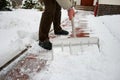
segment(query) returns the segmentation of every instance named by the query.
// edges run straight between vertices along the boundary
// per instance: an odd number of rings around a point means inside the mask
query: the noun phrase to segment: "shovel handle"
[[[74,23],[74,16],[71,20],[72,30],[73,37],[76,37],[76,35]]]

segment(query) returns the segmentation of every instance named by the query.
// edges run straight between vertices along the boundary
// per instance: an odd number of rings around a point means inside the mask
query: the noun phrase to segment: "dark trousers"
[[[49,40],[49,37],[48,37],[51,25],[52,21],[53,22],[54,32],[60,31],[62,28],[60,27],[61,17],[61,9],[60,5],[55,1],[57,0],[43,0],[43,1],[45,5],[45,11],[43,12],[40,24],[39,31],[39,40],[42,41]]]

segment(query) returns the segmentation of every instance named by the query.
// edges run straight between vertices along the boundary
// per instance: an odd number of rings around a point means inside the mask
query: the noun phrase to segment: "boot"
[[[52,48],[52,43],[48,40],[46,41],[42,41],[44,42],[39,41],[39,46],[40,46],[45,49],[47,50],[51,50]]]
[[[57,35],[68,35],[69,33],[69,32],[64,30],[60,30],[60,31],[54,33]]]

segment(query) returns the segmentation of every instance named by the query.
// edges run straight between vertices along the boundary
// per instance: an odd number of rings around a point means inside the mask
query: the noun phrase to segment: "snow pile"
[[[38,12],[34,10],[30,11],[32,10],[14,10],[16,11],[8,12],[0,12],[0,44],[1,42],[0,49],[0,56],[3,58],[0,58],[0,66],[2,66],[5,62],[10,60],[10,58],[16,55],[28,45],[31,43],[32,43],[32,41],[36,40],[37,36],[37,32],[39,27],[39,23],[41,14],[41,12]]]

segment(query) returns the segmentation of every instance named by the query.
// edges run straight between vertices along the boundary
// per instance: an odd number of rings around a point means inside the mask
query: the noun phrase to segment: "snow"
[[[97,34],[95,34],[100,40],[100,52],[97,45],[93,45],[89,47],[87,46],[83,46],[79,49],[84,48],[79,52],[76,51],[80,48],[77,47],[77,49],[73,47],[72,48],[72,54],[70,54],[69,49],[68,51],[65,47],[63,52],[60,48],[54,47],[53,52],[54,57],[52,61],[48,64],[50,64],[46,69],[35,75],[30,77],[34,80],[119,80],[120,78],[119,76],[120,72],[120,33],[119,29],[120,21],[120,15],[114,15],[95,17],[91,14],[85,17],[87,18],[81,17],[83,19],[87,19],[88,26]],[[39,24],[42,12],[40,12],[36,10],[30,10],[18,9],[11,12],[0,12],[0,57],[1,55],[0,62],[0,66],[1,66],[5,63],[12,57],[16,55],[27,46],[32,44],[34,43],[33,47],[30,51],[30,52],[35,51],[39,51],[39,47],[37,44],[36,40],[38,40],[38,36]],[[67,17],[67,12],[64,10],[62,10],[62,21],[69,17]],[[85,11],[79,11],[80,15],[83,15]],[[79,24],[75,23],[76,27]]]
[[[28,10],[16,10],[12,12],[0,12],[0,35],[1,39],[0,40],[1,45],[0,46],[0,56],[3,58],[0,58],[0,66],[2,66],[4,62],[5,64],[9,59],[10,58],[13,56],[18,55],[15,53],[18,53],[25,48],[26,45],[29,45],[27,44],[31,42],[30,41],[29,36],[27,35],[35,35],[32,33],[35,33],[38,29],[38,27],[37,27],[39,24],[40,19],[40,15],[38,15],[42,13],[38,12],[37,12],[33,10],[34,11]],[[30,42],[25,43],[26,41],[26,40],[29,40],[29,41]],[[33,39],[32,36],[31,39]],[[36,15],[34,16],[31,15]]]

